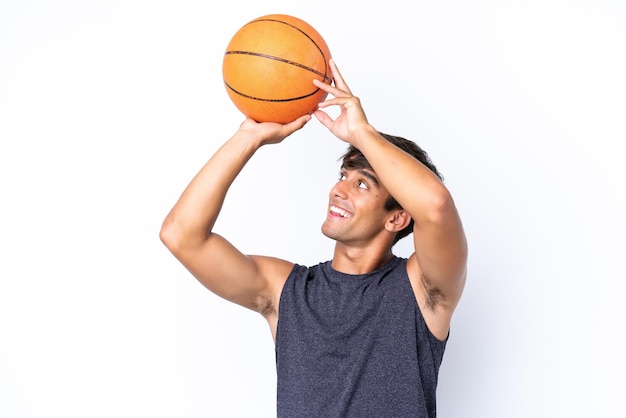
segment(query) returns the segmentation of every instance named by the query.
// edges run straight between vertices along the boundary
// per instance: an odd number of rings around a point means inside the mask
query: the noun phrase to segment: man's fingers
[[[351,91],[347,84],[343,78],[334,60],[331,58],[329,62],[333,76],[335,86],[349,95],[352,95]]]
[[[350,97],[351,93],[341,89],[335,86],[328,84],[316,79],[314,79],[313,82],[315,86],[338,98],[343,97]]]

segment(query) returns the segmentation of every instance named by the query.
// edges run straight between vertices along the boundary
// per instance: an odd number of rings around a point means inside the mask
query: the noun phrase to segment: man
[[[333,259],[310,268],[273,257],[244,255],[224,238],[212,231],[229,187],[248,161],[261,146],[278,143],[305,125],[312,118],[308,114],[288,124],[260,123],[246,119],[235,134],[220,148],[193,179],[164,221],[160,238],[177,258],[206,288],[223,298],[258,312],[268,321],[276,345],[278,417],[435,417],[437,377],[449,331],[452,316],[462,294],[466,277],[467,245],[461,221],[452,198],[426,154],[412,142],[380,133],[369,124],[358,98],[354,97],[331,59],[334,86],[315,81],[315,85],[334,97],[321,103],[313,115],[334,135],[349,144],[349,152],[344,156],[340,179],[330,192],[327,216],[322,226],[322,233],[336,241]],[[412,232],[415,252],[406,259],[395,256],[391,249],[397,240]],[[341,112],[334,120],[322,109],[338,106]]]

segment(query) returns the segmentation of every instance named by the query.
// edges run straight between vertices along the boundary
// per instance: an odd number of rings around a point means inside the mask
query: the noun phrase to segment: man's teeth
[[[346,218],[350,217],[351,215],[350,213],[340,208],[335,206],[331,206],[330,208],[331,212],[338,214],[343,217]]]

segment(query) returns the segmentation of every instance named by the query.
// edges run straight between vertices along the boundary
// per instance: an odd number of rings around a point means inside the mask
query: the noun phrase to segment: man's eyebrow
[[[364,169],[359,169],[358,172],[365,177],[367,177],[376,187],[380,187],[380,184],[378,180],[374,175],[373,173],[368,170]]]

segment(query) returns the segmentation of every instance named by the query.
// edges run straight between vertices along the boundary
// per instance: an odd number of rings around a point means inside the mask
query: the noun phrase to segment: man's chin
[[[335,233],[329,228],[328,228],[326,224],[323,224],[321,228],[321,230],[322,234],[331,239],[336,240],[338,235]]]

